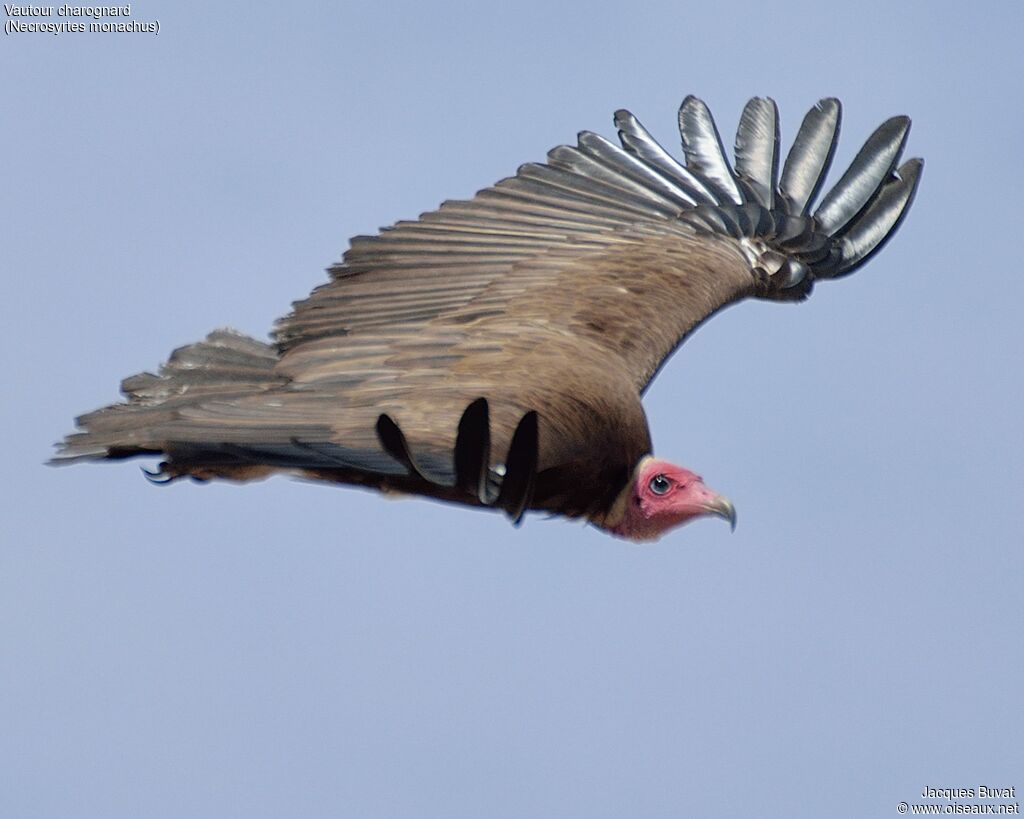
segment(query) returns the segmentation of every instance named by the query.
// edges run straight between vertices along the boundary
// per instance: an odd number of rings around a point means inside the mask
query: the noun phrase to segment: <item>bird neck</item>
[[[653,460],[653,456],[647,455],[638,462],[627,481],[606,511],[591,516],[590,522],[614,535],[624,536],[622,527],[626,522],[629,506],[634,496],[634,492],[637,481],[641,472],[648,462]]]

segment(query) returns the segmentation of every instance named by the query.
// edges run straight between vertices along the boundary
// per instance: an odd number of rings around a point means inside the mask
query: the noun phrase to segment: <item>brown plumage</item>
[[[78,418],[80,430],[61,443],[57,462],[164,454],[158,477],[253,479],[279,471],[502,509],[518,521],[527,508],[583,517],[621,536],[646,539],[701,513],[734,517],[730,504],[710,494],[692,473],[645,459],[653,451],[640,396],[668,355],[707,317],[744,297],[784,300],[805,299],[815,281],[851,273],[892,235],[913,199],[921,167],[920,159],[895,167],[910,125],[905,117],[892,118],[878,129],[813,217],[807,212],[830,164],[839,125],[839,102],[824,99],[808,114],[778,180],[778,115],[772,100],[752,99],[741,118],[733,172],[705,104],[689,96],[679,114],[686,166],[671,158],[627,111],[616,113],[622,147],[585,132],[576,147],[556,147],[545,165],[524,165],[514,178],[369,237],[356,237],[330,279],[278,323],[273,347],[224,329],[174,353],[158,375],[135,375],[121,385],[128,401]]]

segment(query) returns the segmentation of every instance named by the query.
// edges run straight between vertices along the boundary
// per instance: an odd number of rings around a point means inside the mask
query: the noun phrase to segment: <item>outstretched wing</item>
[[[469,344],[445,344],[444,369],[474,351],[484,337],[518,327],[520,333],[557,331],[585,340],[622,359],[639,391],[688,332],[721,307],[747,295],[781,299],[805,298],[815,281],[850,274],[880,248],[897,227],[915,194],[922,163],[915,158],[896,169],[911,124],[906,117],[893,117],[878,128],[812,216],[810,209],[831,163],[840,125],[840,103],[823,99],[806,116],[779,175],[779,118],[774,101],[755,97],[745,106],[736,136],[734,169],[726,159],[715,124],[704,102],[689,96],[680,107],[679,120],[685,163],[675,160],[627,110],[615,113],[621,146],[590,132],[581,133],[576,147],[560,146],[549,152],[547,164],[531,164],[468,201],[450,201],[415,221],[400,222],[372,237],[355,237],[341,264],[330,269],[332,280],[316,290],[277,325],[276,338],[284,357],[280,371],[296,378],[337,375],[323,351],[344,351],[337,365],[367,349],[369,370],[396,355],[392,345],[380,348],[380,334],[411,333],[415,344],[429,346],[431,339],[472,334]]]

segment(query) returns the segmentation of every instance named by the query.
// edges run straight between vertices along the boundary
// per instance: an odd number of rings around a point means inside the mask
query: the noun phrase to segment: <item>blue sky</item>
[[[9,35],[0,48],[8,115],[1,130],[5,400],[4,531],[0,562],[0,815],[24,817],[337,816],[888,816],[927,787],[1022,786],[1022,618],[1022,278],[1018,260],[1023,12],[1014,4],[641,3],[603,8],[591,3],[319,5],[132,3],[134,20],[160,20],[161,34]],[[519,531],[497,516],[278,479],[255,485],[149,487],[132,464],[51,469],[41,465],[75,415],[115,400],[121,377],[157,366],[172,349],[227,324],[261,337],[343,252],[348,238],[471,194],[587,128],[612,137],[611,112],[626,106],[675,151],[675,109],[688,92],[707,100],[728,143],[746,98],[766,94],[778,100],[787,145],[808,106],[828,94],[844,100],[842,166],[876,125],[897,112],[914,118],[907,154],[927,161],[914,210],[891,245],[856,276],[820,286],[806,305],[742,304],[713,319],[663,370],[646,401],[657,453],[697,470],[738,505],[739,528],[702,520],[649,547],[631,547],[578,524],[530,517]]]

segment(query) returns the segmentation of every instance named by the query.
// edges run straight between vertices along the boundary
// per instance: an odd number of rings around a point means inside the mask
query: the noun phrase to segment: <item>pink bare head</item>
[[[623,493],[624,507],[617,522],[609,528],[617,536],[636,541],[655,541],[669,530],[702,516],[714,515],[728,520],[734,530],[736,523],[735,509],[729,500],[709,489],[703,482],[702,478],[686,469],[651,457],[642,460],[634,472],[634,479]]]

